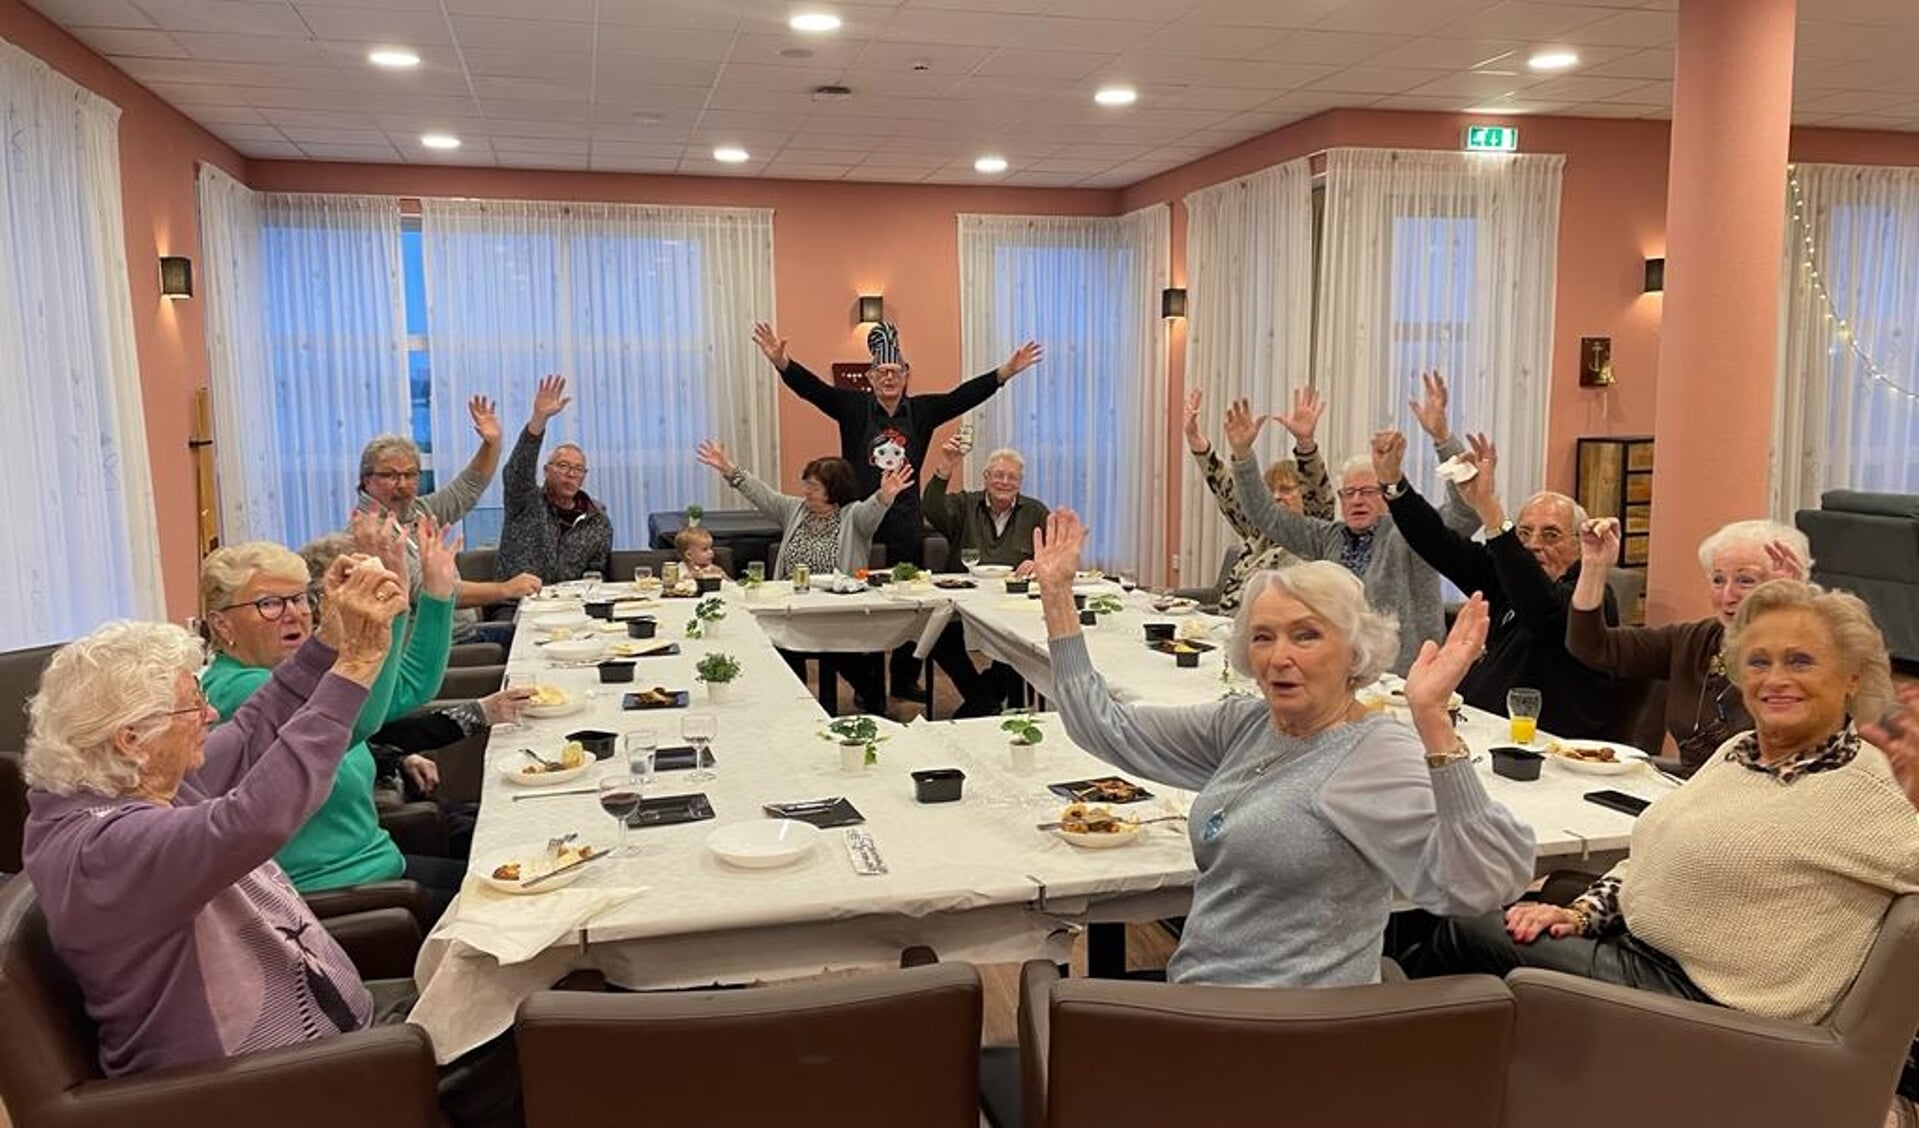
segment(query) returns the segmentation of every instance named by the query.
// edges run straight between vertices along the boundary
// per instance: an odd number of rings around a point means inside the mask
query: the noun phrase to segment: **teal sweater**
[[[451,644],[453,603],[423,595],[418,603],[410,636],[405,615],[393,622],[393,645],[352,731],[352,743],[340,764],[325,802],[275,857],[299,891],[311,892],[401,877],[406,866],[402,854],[379,822],[374,803],[375,762],[366,740],[386,723],[412,712],[432,698],[443,678]],[[271,677],[272,669],[246,664],[220,653],[202,676],[203,691],[224,722]]]

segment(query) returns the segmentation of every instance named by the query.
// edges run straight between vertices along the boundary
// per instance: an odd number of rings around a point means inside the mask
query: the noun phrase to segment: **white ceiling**
[[[1121,187],[1326,109],[1489,110],[1654,119],[1669,115],[1676,0],[1060,0],[502,0],[27,0],[127,73],[251,157],[905,182]],[[1919,131],[1919,1],[1819,0],[1801,4],[1794,117],[1801,124]],[[1556,76],[1529,72],[1524,60],[1540,46],[1569,46],[1582,60]],[[407,46],[424,61],[412,72],[381,72],[364,61],[373,46]],[[835,12],[845,25],[830,35],[800,35],[785,24],[799,10]],[[1092,92],[1106,82],[1137,86],[1139,103],[1118,110],[1094,105]],[[465,142],[455,153],[430,152],[418,143],[425,131],[452,131]],[[1003,154],[1011,170],[990,178],[972,170],[975,156]],[[828,82],[853,87],[852,99],[816,103],[810,90]],[[715,145],[741,145],[752,155],[745,165],[714,161]]]

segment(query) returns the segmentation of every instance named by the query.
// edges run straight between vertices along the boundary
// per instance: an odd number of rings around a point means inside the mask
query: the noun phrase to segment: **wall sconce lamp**
[[[162,256],[160,260],[161,295],[174,300],[193,297],[192,261],[184,256]]]
[[[1646,258],[1644,269],[1644,292],[1649,293],[1663,292],[1664,286],[1665,257]]]
[[[858,299],[858,314],[860,323],[877,323],[884,320],[883,296],[879,295],[860,295]]]
[[[1161,313],[1163,318],[1184,318],[1187,314],[1187,292],[1185,288],[1167,288],[1162,291],[1161,300]]]

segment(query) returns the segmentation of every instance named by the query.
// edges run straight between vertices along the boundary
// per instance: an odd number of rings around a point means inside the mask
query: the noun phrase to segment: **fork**
[[[1113,824],[1122,824],[1139,827],[1159,823],[1175,821],[1186,821],[1187,815],[1169,815],[1137,820],[1126,820],[1114,817],[1082,820],[1077,820],[1089,826],[1101,826]],[[1036,824],[1038,830],[1060,830],[1065,824],[1060,821]]]
[[[531,749],[522,747],[519,751],[549,771],[557,771],[566,770],[563,762],[556,760],[549,760],[542,757]]]

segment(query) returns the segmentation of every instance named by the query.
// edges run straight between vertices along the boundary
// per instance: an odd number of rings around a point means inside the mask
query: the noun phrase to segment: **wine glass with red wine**
[[[639,810],[643,797],[642,778],[630,773],[614,773],[598,781],[598,800],[603,810],[618,821],[618,845],[614,852],[615,856],[630,856],[635,852],[628,846],[628,820]]]

